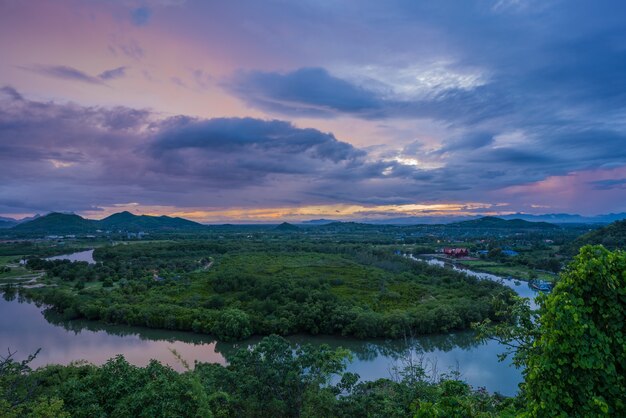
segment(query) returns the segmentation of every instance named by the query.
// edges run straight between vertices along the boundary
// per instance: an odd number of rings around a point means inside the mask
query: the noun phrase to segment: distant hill
[[[335,221],[327,219],[313,219],[315,220],[310,220],[302,221],[301,224],[306,225],[322,225],[331,223],[335,222]]]
[[[380,225],[352,222],[341,222],[338,221],[319,225],[312,227],[310,227],[317,231],[333,233],[346,233],[365,232],[369,232],[378,230],[383,229],[391,229],[395,228],[394,226]]]
[[[17,221],[13,220],[9,220],[9,218],[3,218],[1,219],[0,220],[0,229],[4,229],[13,227],[13,226],[17,225]]]
[[[183,218],[162,216],[135,215],[127,211],[110,215],[110,216],[99,221],[98,225],[100,229],[111,230],[122,230],[130,232],[149,231],[170,231],[179,230],[184,231],[205,229],[206,226]]]
[[[291,224],[287,222],[283,222],[275,228],[273,229],[280,231],[286,232],[291,231],[298,231],[301,229],[295,225]]]
[[[506,229],[557,229],[560,228],[556,225],[545,222],[534,222],[518,219],[507,220],[496,217],[483,217],[478,219],[459,222],[448,224],[447,227],[470,228]]]
[[[500,218],[507,219],[521,219],[534,222],[565,223],[592,224],[590,223],[600,224],[604,223],[606,224],[620,220],[626,219],[626,213],[614,213],[592,216],[583,216],[576,214],[567,214],[563,213],[553,214],[542,214],[538,215],[517,213],[517,214],[499,216]]]
[[[608,225],[585,234],[579,237],[567,246],[564,248],[564,252],[571,254],[577,253],[579,248],[585,245],[595,245],[600,244],[610,249],[626,249],[626,220],[617,221]]]
[[[53,234],[60,235],[89,233],[97,229],[97,221],[82,218],[78,215],[53,212],[44,216],[19,224],[10,229],[11,232],[47,235]]]
[[[98,230],[105,230],[133,232],[164,232],[201,230],[207,228],[206,226],[195,222],[180,218],[164,216],[135,215],[129,212],[120,212],[112,215],[99,221],[86,219],[74,214],[51,213],[14,226],[5,231],[17,234],[40,235],[66,235],[94,233]]]

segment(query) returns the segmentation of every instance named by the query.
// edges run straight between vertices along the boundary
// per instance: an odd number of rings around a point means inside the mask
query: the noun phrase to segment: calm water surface
[[[95,264],[95,259],[94,261],[93,255],[94,249],[88,250],[67,254],[46,258],[48,260],[69,260],[73,262],[81,261],[86,262],[90,264]]]
[[[156,359],[180,371],[182,367],[171,352],[173,348],[191,364],[196,361],[226,364],[229,356],[237,349],[256,343],[259,339],[252,339],[234,344],[215,341],[209,336],[180,332],[154,330],[137,327],[110,325],[89,321],[63,321],[53,314],[30,302],[6,294],[0,300],[0,350],[17,350],[17,357],[21,359],[38,349],[42,349],[32,366],[40,366],[53,363],[67,364],[73,361],[85,360],[98,365],[119,354],[123,354],[128,361],[137,365],[146,365],[150,359]],[[508,362],[498,362],[497,355],[503,352],[504,348],[495,342],[477,342],[470,331],[444,335],[421,337],[408,341],[386,340],[361,340],[333,337],[292,336],[288,338],[293,344],[328,344],[332,347],[350,348],[355,357],[348,367],[348,371],[357,373],[365,380],[391,377],[394,366],[401,368],[406,357],[419,358],[430,372],[443,373],[458,371],[463,379],[475,387],[484,387],[491,392],[499,392],[505,395],[515,395],[522,373]],[[510,280],[510,286],[523,296],[533,296],[534,292],[523,281],[519,286]],[[71,254],[73,261],[93,261],[92,250]],[[500,279],[486,273],[478,273]],[[67,255],[54,258],[68,258]]]

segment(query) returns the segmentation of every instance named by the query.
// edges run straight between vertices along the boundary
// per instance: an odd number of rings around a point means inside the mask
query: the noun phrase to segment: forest
[[[100,247],[94,253],[97,264],[30,257],[27,268],[46,271],[45,287],[19,290],[23,296],[46,303],[69,319],[84,318],[106,322],[212,334],[223,340],[243,339],[253,335],[288,335],[296,333],[399,338],[407,336],[468,329],[471,323],[494,317],[494,300],[511,296],[512,292],[497,283],[478,280],[456,272],[413,262],[393,253],[389,248],[377,248],[359,244],[339,243],[248,241],[238,239],[219,242],[202,240],[164,241]]]
[[[498,339],[508,345],[516,365],[523,367],[524,380],[517,397],[507,398],[470,387],[455,374],[428,376],[420,362],[410,358],[387,379],[364,382],[355,374],[345,372],[345,365],[350,356],[349,351],[321,346],[292,346],[279,336],[269,336],[256,345],[242,349],[229,356],[227,366],[199,363],[192,366],[179,356],[187,371],[179,373],[157,362],[141,367],[132,366],[121,355],[100,366],[79,363],[66,366],[52,365],[33,370],[28,365],[37,353],[23,361],[16,361],[10,352],[0,360],[0,415],[8,417],[177,416],[228,417],[350,417],[357,416],[386,417],[530,417],[563,416],[585,417],[622,416],[626,413],[626,352],[623,348],[626,331],[626,252],[606,250],[603,246],[586,246],[563,272],[553,292],[539,298],[539,310],[531,310],[527,300],[516,297],[497,308],[498,323],[486,319],[475,325],[481,337]]]

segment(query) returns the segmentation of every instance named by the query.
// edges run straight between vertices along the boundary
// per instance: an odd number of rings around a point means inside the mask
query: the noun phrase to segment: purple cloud
[[[82,71],[72,67],[63,65],[35,65],[27,67],[22,67],[24,68],[42,75],[66,80],[83,82],[93,84],[103,84],[102,80],[97,77],[94,77]]]
[[[104,71],[98,75],[98,78],[105,81],[110,80],[121,78],[125,76],[127,67],[123,66],[120,67]]]

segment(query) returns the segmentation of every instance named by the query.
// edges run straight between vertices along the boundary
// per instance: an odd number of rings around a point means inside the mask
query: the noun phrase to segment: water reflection
[[[118,354],[123,354],[129,362],[138,365],[146,365],[150,359],[156,359],[178,370],[183,369],[171,352],[175,348],[191,365],[195,361],[225,364],[229,358],[237,349],[255,344],[260,338],[254,338],[234,344],[216,341],[209,336],[183,332],[167,331],[117,325],[108,325],[98,322],[83,320],[65,321],[52,312],[25,301],[14,293],[6,292],[0,302],[0,349],[18,350],[18,358],[24,358],[38,349],[43,348],[32,365],[41,366],[52,363],[66,364],[83,359],[95,364],[101,364]],[[393,366],[401,366],[407,355],[423,355],[426,362],[441,372],[459,369],[462,378],[477,387],[482,387],[508,395],[516,394],[521,377],[520,371],[505,363],[498,362],[497,355],[505,350],[493,341],[479,343],[471,332],[456,333],[403,340],[363,340],[326,336],[307,336],[299,335],[288,338],[295,344],[327,344],[333,347],[344,347],[354,352],[354,360],[348,367],[348,371],[357,373],[365,380],[391,377]]]
[[[68,260],[74,262],[80,262],[78,261],[86,262],[90,264],[95,264],[95,259],[94,261],[93,255],[94,249],[87,250],[68,254],[67,254],[50,257],[45,260]]]
[[[432,266],[435,266],[443,268],[449,268],[453,270],[481,280],[488,280],[497,282],[512,289],[520,296],[529,299],[531,308],[535,309],[538,307],[535,301],[535,297],[540,293],[530,286],[528,282],[519,280],[509,277],[502,277],[487,272],[475,271],[463,266],[450,262],[431,257],[425,257],[415,256],[412,254],[407,254],[406,257],[418,262],[426,263]]]

